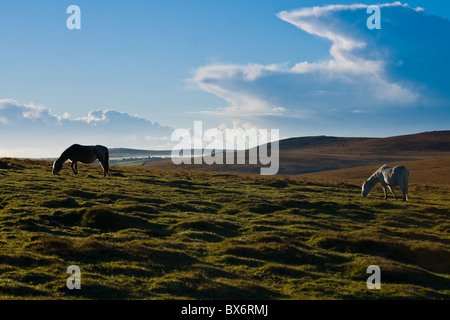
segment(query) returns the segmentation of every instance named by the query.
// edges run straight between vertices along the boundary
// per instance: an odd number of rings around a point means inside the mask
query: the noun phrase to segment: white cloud
[[[53,114],[52,114],[51,110],[42,105],[37,105],[33,103],[23,104],[18,103],[16,100],[10,99],[0,99],[0,118],[3,120],[0,122],[6,125],[11,126],[18,124],[25,125],[31,125],[33,126],[40,123],[45,124],[57,123],[61,118]]]
[[[422,97],[408,84],[393,80],[387,76],[387,70],[391,67],[384,58],[387,53],[376,48],[368,47],[369,41],[375,41],[364,31],[353,31],[355,21],[346,21],[340,13],[348,11],[353,12],[364,24],[361,29],[365,28],[366,11],[367,5],[363,4],[333,5],[307,8],[277,13],[279,18],[312,35],[330,40],[330,59],[323,61],[301,61],[290,67],[283,63],[265,65],[250,63],[246,65],[224,64],[216,64],[204,66],[197,69],[190,81],[201,89],[224,99],[228,105],[213,111],[207,111],[203,113],[219,116],[237,117],[261,115],[311,115],[311,109],[323,112],[332,104],[333,109],[347,112],[368,108],[373,111],[388,106],[402,106],[414,104]],[[381,8],[393,8],[398,7],[420,12],[421,8],[414,9],[399,2],[380,4]]]
[[[78,121],[83,121],[90,124],[99,122],[104,121],[106,120],[104,112],[100,110],[95,110],[97,111],[90,111],[86,117],[82,117],[75,119]]]
[[[42,118],[43,114],[50,114],[49,110],[45,107],[41,105],[36,105],[32,103],[28,104],[24,104],[23,107],[24,110],[22,114],[23,114],[24,118],[31,119],[35,119]]]
[[[249,92],[242,92],[235,89],[235,82],[245,83],[250,84],[257,79],[263,76],[267,76],[283,70],[283,65],[272,64],[266,66],[259,64],[249,64],[244,66],[229,64],[221,65],[217,64],[207,66],[198,68],[195,72],[194,77],[188,81],[195,84],[201,89],[220,97],[229,103],[229,107],[213,111],[205,111],[202,113],[209,114],[227,116],[245,116],[267,114],[275,115],[282,114],[285,109],[279,106],[274,106],[256,95]],[[227,80],[233,80],[227,84]]]
[[[272,137],[272,133],[271,130],[261,128],[250,123],[245,121],[237,120],[232,121],[230,128],[226,123],[222,123],[217,129],[222,135],[224,137],[225,145],[236,145],[237,147],[241,146],[240,150],[244,150],[246,149],[253,148],[261,144],[279,140],[279,135],[276,135],[276,137]],[[211,137],[206,136],[206,140],[211,140]],[[264,141],[260,141],[263,137]]]

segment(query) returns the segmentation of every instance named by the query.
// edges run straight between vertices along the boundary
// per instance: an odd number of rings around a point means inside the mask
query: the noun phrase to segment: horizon
[[[279,142],[292,139],[313,138],[321,137],[336,138],[344,139],[348,138],[373,139],[383,139],[390,138],[407,136],[418,135],[436,132],[446,132],[450,131],[450,130],[434,130],[430,131],[427,131],[411,133],[399,135],[381,137],[377,137],[349,136],[338,136],[328,135],[306,136],[292,137],[276,140]],[[171,156],[172,149],[145,149],[122,147],[116,147],[112,148],[108,148],[111,150],[118,150],[122,149],[133,152],[167,152],[167,155]],[[42,160],[54,160],[58,158],[60,154],[56,155],[41,157],[6,157],[0,156],[0,158],[15,158],[19,159]],[[234,152],[243,150],[247,151],[252,148],[239,149],[235,148],[236,149],[222,149],[222,152]],[[199,149],[192,148],[191,151],[195,155]],[[209,150],[216,150],[213,148],[203,148],[202,151]],[[259,144],[255,147],[259,147],[265,144]],[[159,158],[156,154],[154,157]],[[65,150],[61,150],[61,154],[62,152]],[[113,159],[113,156],[110,157]]]
[[[205,128],[216,128],[222,132],[228,129],[280,129],[280,140],[310,136],[365,137],[381,138],[450,129],[450,84],[445,77],[450,71],[450,4],[439,1],[361,1],[359,5],[351,1],[315,1],[314,6],[307,0],[192,1],[188,3],[179,0],[130,3],[123,1],[106,4],[83,0],[78,0],[80,29],[69,29],[73,14],[67,10],[73,1],[43,2],[5,0],[0,4],[0,35],[2,40],[0,56],[0,132],[4,138],[0,146],[0,157],[36,158],[54,158],[73,143],[145,150],[171,150],[176,142],[171,140],[172,133],[181,127],[192,131],[194,121],[202,121]],[[365,11],[370,4],[380,6],[380,29],[370,29],[368,25],[371,14]]]

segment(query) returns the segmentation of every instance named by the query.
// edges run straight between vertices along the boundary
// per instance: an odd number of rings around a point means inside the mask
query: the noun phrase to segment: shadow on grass
[[[43,201],[41,204],[43,207],[52,208],[76,208],[80,207],[80,206],[76,200],[72,198],[69,197],[61,200],[57,200],[55,199]]]
[[[152,292],[156,294],[169,294],[175,296],[192,299],[224,300],[229,299],[243,300],[256,299],[270,299],[281,296],[278,292],[269,289],[249,281],[242,280],[234,281],[226,280],[226,283],[219,279],[210,278],[199,272],[192,271],[177,276],[176,278],[164,279],[158,282]]]
[[[111,261],[123,261],[126,263],[133,261],[140,263],[145,263],[159,270],[162,268],[167,271],[175,269],[189,266],[198,260],[181,251],[167,248],[153,248],[144,243],[133,242],[124,244],[107,242],[107,241],[89,238],[76,238],[52,236],[40,237],[40,238],[26,246],[28,250],[47,255],[54,255],[67,261],[71,261],[75,263],[94,264]]]
[[[370,258],[364,258],[361,260],[352,261],[341,267],[341,270],[345,270],[344,277],[363,282],[366,281],[367,277],[366,268],[371,264],[375,264],[379,266],[381,270],[382,279],[382,283],[388,284],[407,284],[419,286],[426,288],[431,288],[435,290],[444,290],[450,288],[450,279],[432,273],[420,267],[409,264],[402,263],[394,260],[384,258],[372,257]],[[442,298],[446,295],[440,297]]]
[[[249,258],[257,260],[295,266],[304,265],[312,265],[323,266],[330,264],[341,263],[347,261],[347,259],[336,255],[324,253],[317,253],[294,245],[287,242],[281,243],[274,242],[270,243],[254,243],[243,245],[231,245],[224,250],[224,254],[235,256],[242,258]]]
[[[13,286],[8,286],[0,284],[0,291],[2,295],[7,296],[32,297],[46,296],[47,292],[40,290],[34,288],[29,286],[20,284],[16,284]]]
[[[55,263],[55,259],[48,259],[43,257],[35,258],[29,256],[17,255],[14,256],[10,255],[0,255],[0,259],[1,263],[11,266],[16,266],[22,268],[36,267],[47,266],[51,265]]]
[[[92,283],[88,280],[87,281],[83,278],[81,289],[77,290],[70,290],[66,287],[61,287],[59,291],[67,297],[101,300],[114,300],[127,299],[134,298],[134,294],[130,291],[128,287],[126,286],[119,288],[104,284]]]
[[[342,236],[323,236],[315,240],[316,245],[322,248],[340,252],[358,253],[383,257],[417,265],[433,272],[446,273],[450,270],[450,251],[444,247],[436,244],[424,245],[419,245],[411,244],[394,240],[390,241],[385,239],[363,238]]]
[[[87,199],[95,199],[98,197],[96,193],[86,191],[78,190],[74,189],[76,190],[68,190],[67,193],[69,196],[82,198]]]
[[[155,236],[166,236],[169,234],[164,225],[149,222],[145,219],[127,215],[120,213],[105,205],[100,205],[78,211],[74,210],[67,212],[59,210],[55,211],[52,216],[44,216],[53,224],[60,224],[71,227],[76,226],[81,226],[106,231],[116,231],[124,229],[134,228],[144,230]],[[140,211],[149,210],[153,213],[155,211],[150,208],[145,207]]]
[[[207,232],[220,237],[233,237],[238,235],[240,227],[236,224],[227,221],[221,220],[207,219],[197,218],[177,223],[168,228],[174,230],[178,232],[187,231],[194,231]]]

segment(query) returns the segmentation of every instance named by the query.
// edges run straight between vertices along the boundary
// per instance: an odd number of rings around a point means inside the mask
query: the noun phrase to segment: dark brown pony
[[[78,174],[77,163],[80,162],[86,164],[96,162],[97,158],[102,166],[104,172],[104,176],[110,176],[109,171],[109,153],[108,149],[104,146],[99,145],[93,146],[83,146],[78,144],[74,144],[64,151],[58,159],[54,162],[53,167],[53,174],[59,174],[60,170],[61,170],[63,165],[67,160],[71,160],[71,167],[75,175]]]

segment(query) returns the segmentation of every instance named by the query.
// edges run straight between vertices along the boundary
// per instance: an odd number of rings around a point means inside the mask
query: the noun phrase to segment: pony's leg
[[[98,158],[100,164],[103,170],[104,176],[105,178],[108,173],[109,176],[108,170],[107,163],[105,163],[105,161],[102,155],[99,155]]]
[[[403,199],[403,201],[407,201],[408,199],[408,190],[407,186],[404,186],[400,189],[402,189]]]
[[[400,180],[398,184],[402,192],[402,197],[403,201],[406,201],[407,197],[407,186],[405,191],[405,184],[401,181]]]
[[[99,160],[100,163],[102,167],[104,173],[104,177],[106,177],[107,173],[107,170],[105,165],[103,161],[101,160]]]
[[[380,182],[381,184],[383,189],[384,195],[384,200],[388,199],[387,198],[387,184],[385,182],[381,181]]]
[[[109,160],[101,159],[103,160],[99,160],[100,163],[103,169],[104,173],[104,177],[109,176],[110,176],[109,169],[109,165],[107,161]]]
[[[394,187],[388,186],[389,189],[393,196],[394,196],[395,200],[397,200],[397,197],[394,191]]]
[[[72,162],[71,165],[71,167],[75,175],[79,174],[78,173],[77,166],[77,162]]]
[[[105,161],[104,166],[105,171],[104,173],[105,178],[106,176],[110,177],[109,166],[109,150],[106,148],[105,147],[104,163]]]
[[[106,175],[110,176],[109,171],[109,153],[107,149],[105,150],[95,150],[97,158],[102,167],[104,173],[104,177],[108,176]]]
[[[387,189],[385,185],[382,185],[384,194],[384,200],[386,200],[388,198],[387,193]]]

